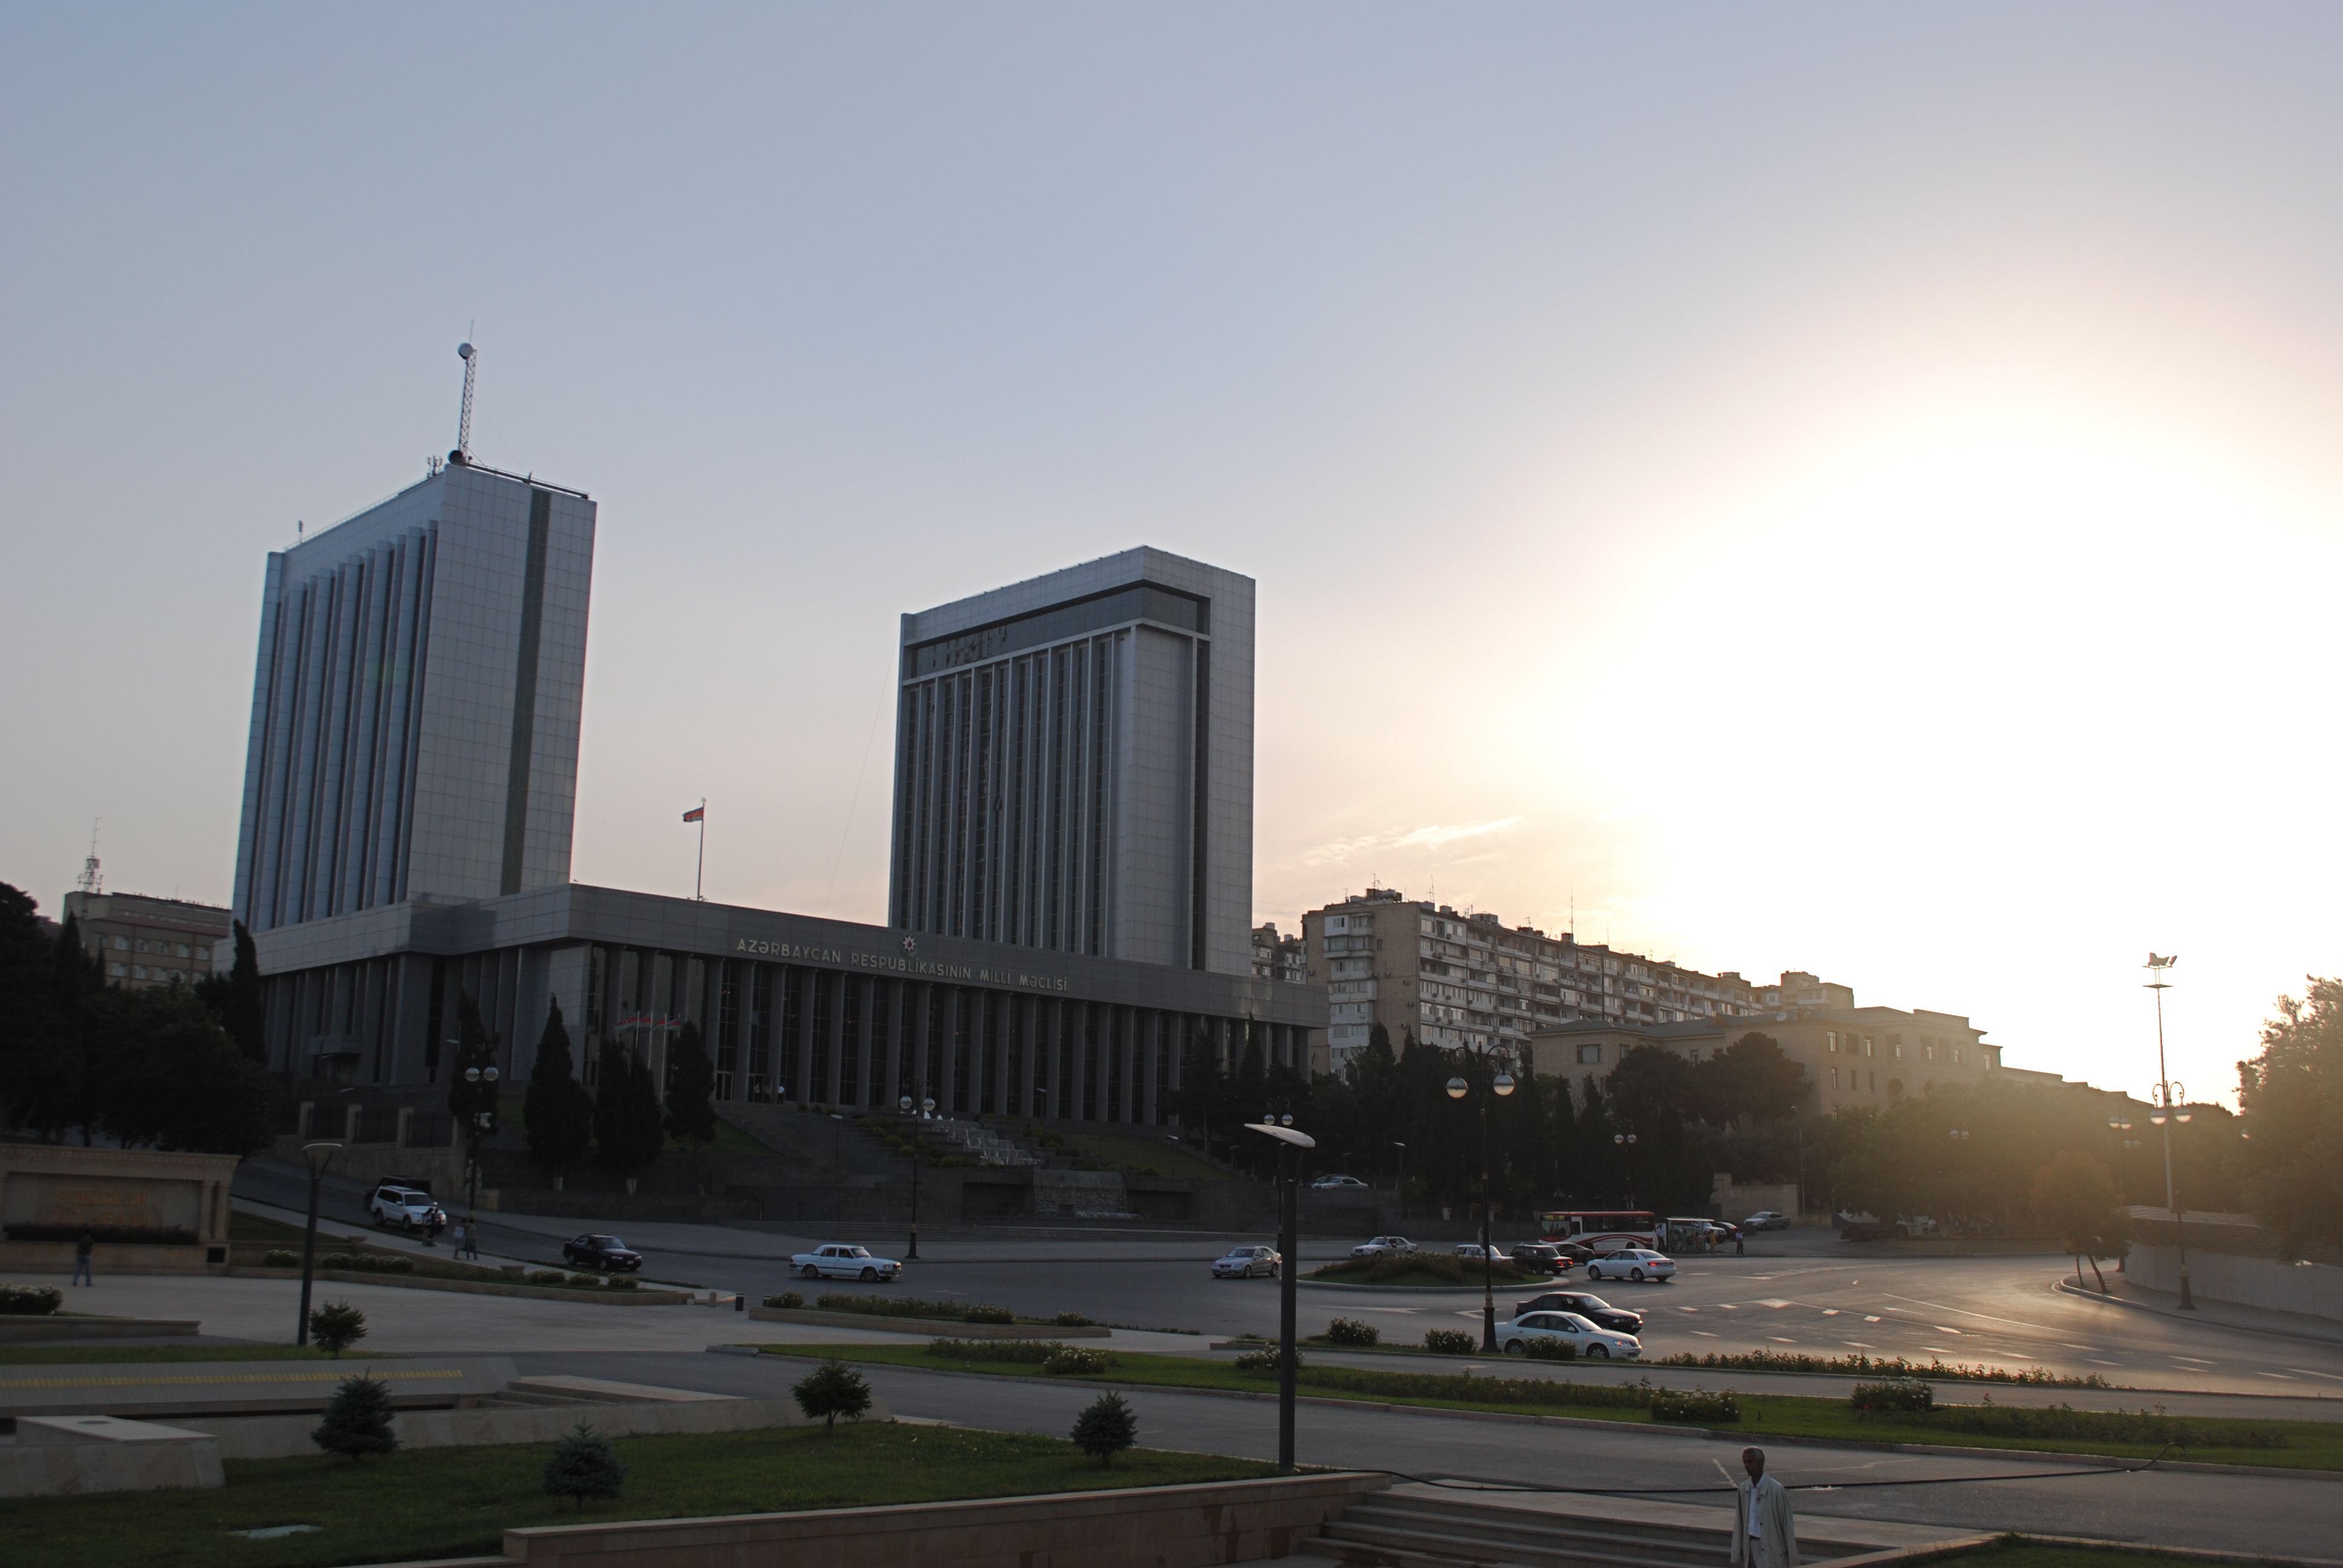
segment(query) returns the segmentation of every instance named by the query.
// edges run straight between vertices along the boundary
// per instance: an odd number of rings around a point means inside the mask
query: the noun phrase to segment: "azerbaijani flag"
[[[701,806],[688,811],[682,814],[681,820],[686,823],[697,822],[704,820],[705,807]]]

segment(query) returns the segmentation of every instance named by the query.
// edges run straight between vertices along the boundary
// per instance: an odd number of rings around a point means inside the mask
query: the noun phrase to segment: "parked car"
[[[1563,1272],[1571,1266],[1570,1260],[1564,1257],[1560,1248],[1551,1243],[1539,1241],[1517,1244],[1510,1250],[1511,1260],[1519,1267],[1554,1273]]]
[[[893,1282],[900,1276],[903,1265],[898,1261],[877,1257],[859,1244],[824,1244],[812,1251],[792,1255],[791,1265],[804,1278],[810,1280],[828,1278],[855,1279],[866,1282]]]
[[[563,1245],[564,1262],[601,1271],[639,1272],[644,1261],[641,1254],[627,1247],[623,1241],[614,1235],[590,1233],[578,1236]]]
[[[1263,1245],[1234,1247],[1212,1264],[1212,1274],[1214,1279],[1250,1278],[1263,1275],[1273,1279],[1279,1276],[1282,1256],[1274,1248]]]
[[[1644,1321],[1642,1314],[1613,1305],[1600,1296],[1576,1292],[1548,1292],[1516,1305],[1515,1319],[1535,1312],[1558,1312],[1583,1317],[1609,1332],[1639,1336]]]
[[[1463,1261],[1473,1262],[1482,1261],[1484,1254],[1483,1249],[1479,1242],[1460,1242],[1453,1247],[1453,1255]],[[1492,1260],[1503,1260],[1503,1254],[1491,1248],[1487,1254]]]
[[[1361,1180],[1345,1174],[1329,1173],[1313,1180],[1309,1185],[1313,1189],[1330,1189],[1342,1188],[1364,1189],[1369,1185]]]
[[[1676,1271],[1674,1261],[1660,1253],[1641,1248],[1628,1248],[1604,1255],[1589,1262],[1585,1270],[1585,1277],[1590,1282],[1604,1279],[1626,1279],[1636,1283],[1646,1281],[1665,1282]]]
[[[1789,1214],[1775,1211],[1762,1211],[1748,1217],[1739,1223],[1742,1230],[1752,1232],[1791,1229],[1794,1221]]]
[[[1559,1340],[1575,1345],[1580,1357],[1594,1359],[1640,1359],[1641,1346],[1637,1337],[1606,1331],[1580,1315],[1562,1312],[1541,1312],[1523,1315],[1497,1326],[1497,1342],[1504,1354],[1524,1355],[1529,1340]]]
[[[1351,1256],[1355,1259],[1371,1258],[1397,1254],[1415,1251],[1414,1244],[1403,1236],[1387,1235],[1375,1237],[1352,1250]]]
[[[367,1201],[369,1211],[376,1224],[412,1232],[429,1231],[435,1224],[445,1225],[447,1215],[426,1191],[387,1183],[378,1184]]]

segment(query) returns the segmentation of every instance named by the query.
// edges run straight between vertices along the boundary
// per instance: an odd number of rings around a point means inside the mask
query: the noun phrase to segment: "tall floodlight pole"
[[[1315,1148],[1314,1139],[1290,1127],[1291,1116],[1283,1126],[1265,1116],[1262,1123],[1246,1124],[1248,1129],[1279,1141],[1280,1217],[1279,1268],[1281,1325],[1278,1466],[1281,1474],[1295,1473],[1296,1343],[1296,1296],[1298,1238],[1298,1162],[1301,1151]]]
[[[471,431],[478,352],[472,344],[468,341],[458,345],[458,353],[465,367],[463,388],[456,457],[458,463],[468,464],[471,457]]]
[[[302,1153],[309,1176],[307,1211],[297,1335],[297,1346],[308,1344],[311,1303],[321,1182],[334,1155],[345,1146],[337,1141],[319,1141],[303,1145]]]
[[[2185,1225],[2177,1193],[2172,1141],[2172,1122],[2187,1122],[2190,1115],[2180,1112],[2174,1101],[2175,1086],[2167,1073],[2161,992],[2171,988],[2165,976],[2177,962],[2177,955],[2162,956],[2150,952],[2146,966],[2154,978],[2145,985],[2156,995],[2158,1050],[2158,1104],[2150,1120],[2162,1129],[2167,1208],[2174,1217],[2179,1264],[2179,1310],[2195,1310],[2186,1251]]]

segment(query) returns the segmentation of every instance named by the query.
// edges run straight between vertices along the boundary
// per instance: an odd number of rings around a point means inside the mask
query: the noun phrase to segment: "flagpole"
[[[695,901],[703,901],[702,882],[704,871],[705,822],[705,797],[700,803],[698,826],[699,830],[698,860],[695,874]]]

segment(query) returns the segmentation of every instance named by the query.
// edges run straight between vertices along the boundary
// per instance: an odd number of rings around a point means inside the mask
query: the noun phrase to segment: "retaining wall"
[[[2199,1299],[2296,1313],[2343,1322],[2343,1267],[2308,1262],[2288,1262],[2193,1247],[2188,1251],[2191,1292]],[[2179,1287],[2179,1255],[2177,1248],[2134,1243],[2127,1252],[2124,1270],[2131,1282],[2147,1289],[2177,1293]]]

